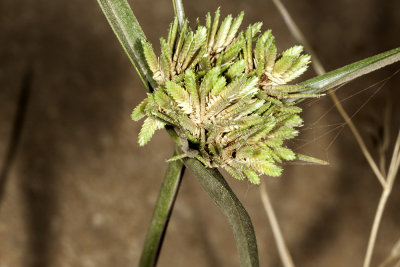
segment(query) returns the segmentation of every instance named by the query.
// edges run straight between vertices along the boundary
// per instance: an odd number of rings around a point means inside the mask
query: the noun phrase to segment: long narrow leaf
[[[251,220],[247,212],[226,181],[217,169],[212,169],[204,167],[198,160],[186,158],[184,161],[185,166],[192,171],[203,188],[209,195],[227,218],[232,227],[240,259],[240,264],[242,267],[259,266],[256,238]]]
[[[152,77],[152,73],[146,62],[142,46],[141,41],[146,39],[145,35],[126,0],[97,0],[100,6],[114,32],[132,63],[140,76],[148,91],[152,91],[152,88],[156,88],[157,84]]]
[[[169,163],[169,164],[162,183],[149,228],[146,235],[144,245],[139,264],[139,267],[144,267],[155,266],[157,262],[163,240],[174,204],[183,174],[184,168],[182,161],[178,160]],[[174,156],[179,155],[175,151]]]
[[[365,59],[345,66],[332,71],[325,74],[308,80],[300,83],[300,85],[311,89],[308,90],[301,93],[319,93],[330,89],[336,86],[340,85],[376,70],[399,61],[400,61],[400,47],[399,47]]]

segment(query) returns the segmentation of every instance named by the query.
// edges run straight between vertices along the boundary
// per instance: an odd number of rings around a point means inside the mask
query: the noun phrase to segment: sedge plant
[[[157,130],[166,129],[177,145],[174,156],[168,160],[169,164],[146,238],[139,266],[155,266],[182,175],[184,166],[194,173],[201,185],[221,210],[231,224],[238,250],[241,266],[259,266],[256,239],[250,217],[217,168],[223,168],[235,178],[260,184],[260,175],[280,176],[282,172],[281,161],[300,160],[326,164],[322,160],[296,153],[288,147],[286,141],[296,136],[302,124],[300,102],[306,98],[322,96],[327,90],[365,74],[400,60],[400,47],[360,61],[297,84],[290,83],[305,72],[311,59],[309,55],[304,54],[302,46],[296,46],[280,52],[275,45],[271,30],[261,31],[262,23],[254,23],[240,31],[244,13],[235,16],[229,15],[221,20],[219,8],[213,16],[206,14],[204,26],[198,21],[194,27],[185,18],[181,0],[173,1],[176,15],[171,24],[166,39],[160,38],[161,54],[157,56],[148,41],[126,0],[98,0],[99,4],[148,91],[148,96],[131,113],[132,120],[145,119],[138,138],[139,145],[145,145]]]

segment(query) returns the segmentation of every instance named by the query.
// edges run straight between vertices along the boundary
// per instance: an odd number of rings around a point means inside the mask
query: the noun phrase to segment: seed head
[[[147,62],[159,86],[133,110],[132,119],[137,120],[147,116],[139,134],[139,144],[144,145],[150,140],[155,131],[167,125],[172,126],[182,141],[183,154],[170,159],[175,160],[185,157],[195,157],[208,167],[222,167],[237,179],[247,179],[256,184],[260,183],[259,175],[280,176],[283,169],[277,164],[285,160],[293,160],[297,159],[320,163],[325,162],[295,153],[284,145],[285,141],[298,135],[296,128],[302,125],[302,120],[299,115],[301,108],[297,107],[293,99],[318,96],[304,93],[307,88],[297,85],[286,84],[305,72],[310,61],[310,56],[302,54],[302,46],[294,46],[278,55],[270,29],[260,35],[261,23],[252,24],[243,32],[238,33],[243,17],[243,11],[235,19],[229,14],[219,26],[220,13],[218,8],[212,22],[211,14],[206,14],[206,26],[197,25],[195,31],[191,30],[187,21],[179,30],[177,17],[171,24],[167,40],[161,38],[161,55],[157,58],[150,44],[146,42],[142,43]]]

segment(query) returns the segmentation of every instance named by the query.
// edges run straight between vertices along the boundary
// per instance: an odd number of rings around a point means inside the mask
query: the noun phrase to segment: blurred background
[[[0,267],[136,266],[166,166],[165,160],[170,157],[174,146],[168,135],[160,130],[144,148],[138,148],[137,137],[141,124],[130,120],[130,112],[145,96],[145,89],[119,44],[95,0],[90,1],[72,0],[0,0],[0,167],[2,183],[0,190]],[[305,124],[301,136],[288,145],[297,151],[329,161],[329,166],[286,164],[283,176],[279,178],[264,177],[287,243],[297,266],[361,266],[381,189],[351,133],[328,97],[303,103]],[[328,71],[366,57],[400,46],[400,0],[339,0],[335,1],[285,0],[285,4],[316,51]],[[184,177],[162,250],[158,266],[240,266],[230,225],[188,170]],[[390,137],[386,155],[390,160],[394,139],[399,129],[400,108],[396,102],[400,96],[400,65],[396,64],[350,83],[338,90],[338,95],[360,131],[376,160],[386,135]],[[223,15],[245,11],[244,25],[263,20],[263,30],[272,29],[280,52],[296,43],[271,1],[251,0],[245,1],[185,0],[184,4],[187,17],[193,22],[198,16],[203,22],[206,11],[214,12],[219,5]],[[281,266],[268,221],[261,202],[258,186],[225,176],[250,214],[257,235],[261,266]],[[159,37],[166,36],[169,24],[173,17],[172,3],[168,0],[129,0],[131,6],[149,40],[159,50]],[[385,211],[373,259],[374,267],[387,257],[396,241],[400,239],[400,194],[398,180]],[[311,68],[301,79],[311,78],[315,74]],[[390,122],[388,128],[383,127],[385,119]]]

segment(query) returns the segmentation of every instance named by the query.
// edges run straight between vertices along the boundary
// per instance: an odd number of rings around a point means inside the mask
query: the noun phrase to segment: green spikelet
[[[206,39],[206,28],[202,26],[200,26],[195,33],[189,50],[184,61],[182,69],[185,70],[189,64],[190,62],[194,61],[194,56],[198,53],[202,46],[204,46]]]
[[[260,184],[260,179],[256,172],[251,169],[246,169],[244,172],[244,173],[251,183],[256,184]]]
[[[200,70],[205,71],[203,72],[207,72],[211,70],[212,66],[211,67],[211,62],[205,57],[201,58],[201,59],[199,63]]]
[[[175,50],[174,56],[173,59],[175,63],[177,61],[181,51],[182,47],[185,42],[186,35],[188,26],[188,22],[186,19],[185,22],[179,34],[179,38],[176,45]]]
[[[181,107],[184,113],[187,114],[191,114],[193,110],[192,107],[189,94],[184,88],[174,82],[166,81],[165,87],[169,95],[175,100],[179,107]]]
[[[145,108],[148,102],[147,98],[146,100],[145,98],[133,111],[131,114],[131,119],[135,121],[137,121],[143,118],[146,114]]]
[[[290,139],[297,136],[298,135],[298,131],[293,129],[294,128],[289,127],[285,125],[283,126],[282,126],[273,132],[269,137],[270,138],[277,138],[286,139]]]
[[[246,95],[250,95],[255,96],[258,91],[258,81],[259,81],[258,77],[256,77],[252,76],[254,77],[249,77],[246,82],[245,86],[243,87],[242,91],[239,95],[240,98],[246,96]]]
[[[153,97],[154,102],[160,107],[165,109],[169,107],[170,106],[170,102],[172,102],[172,100],[164,91],[159,88],[160,89],[156,89],[152,95]],[[145,111],[150,112],[154,109],[154,107],[153,107],[149,105],[146,106],[151,108],[150,109]],[[150,104],[150,101],[149,102]]]
[[[297,78],[304,73],[307,69],[310,62],[310,56],[308,55],[300,55],[295,61],[291,67],[285,74],[285,82],[289,82]]]
[[[271,35],[269,35],[265,43],[265,53],[264,51],[265,59],[265,69],[267,72],[271,72],[275,63],[276,56],[277,52],[277,49],[275,45],[275,38]]]
[[[264,140],[263,139],[263,143],[267,146],[272,147],[278,147],[283,145],[283,139],[277,138],[268,138]]]
[[[237,151],[236,156],[239,159],[245,159],[252,156],[254,153],[254,148],[251,146],[245,146],[241,148]]]
[[[226,76],[232,80],[241,75],[245,69],[246,65],[246,64],[245,60],[239,60],[237,61],[229,67],[228,72],[227,70]]]
[[[223,65],[233,60],[239,56],[239,54],[243,48],[245,42],[243,34],[240,34],[238,38],[230,45],[227,48],[224,52],[221,59],[221,64]]]
[[[244,180],[246,178],[244,174],[241,172],[237,170],[236,169],[229,166],[225,166],[225,170],[233,177],[239,180]]]
[[[287,114],[296,114],[301,112],[303,110],[299,107],[290,105],[284,105],[286,106],[282,106],[277,109],[282,113]]]
[[[218,53],[222,49],[226,39],[227,39],[228,35],[232,22],[232,16],[230,15],[228,15],[222,22],[215,39],[214,50],[216,50]]]
[[[263,24],[262,22],[258,22],[250,26],[251,27],[252,37],[253,38],[259,33]]]
[[[177,67],[178,73],[184,72],[183,71],[182,66],[184,61],[188,56],[188,54],[192,45],[193,40],[194,36],[193,32],[188,32],[187,37],[186,37],[181,51],[177,62]]]
[[[206,24],[205,26],[207,30],[206,34],[207,33],[206,37],[207,35],[206,43],[208,47],[209,41],[209,40],[211,32],[211,16],[209,11],[206,15]]]
[[[212,26],[208,39],[208,50],[211,51],[214,45],[215,40],[215,36],[218,29],[219,20],[220,16],[220,9],[218,8],[215,13],[213,22]]]
[[[219,67],[214,67],[216,68],[211,69],[205,76],[201,84],[200,89],[200,91],[203,99],[210,91],[211,91],[214,85],[217,80],[221,70],[220,69]]]
[[[245,34],[246,44],[245,44],[243,52],[244,52],[244,57],[246,61],[247,66],[246,67],[246,72],[251,72],[253,69],[253,64],[252,49],[253,27],[251,26],[249,26]]]
[[[198,107],[200,103],[199,97],[197,89],[196,81],[194,72],[190,69],[189,69],[185,71],[185,87],[187,90],[190,96],[190,98],[192,101],[194,107]]]
[[[204,47],[202,48],[201,48],[196,56],[190,64],[189,68],[194,68],[204,57],[205,59],[204,55],[206,54],[207,49]]]
[[[327,165],[328,163],[328,162],[312,157],[301,154],[296,154],[296,155],[298,159],[306,162],[318,164],[323,165]]]
[[[159,71],[158,62],[157,58],[154,52],[150,43],[143,41],[142,40],[142,45],[144,54],[147,62],[153,74]]]
[[[271,32],[270,30],[263,33],[258,39],[256,43],[254,54],[255,54],[255,60],[257,61],[264,60],[265,50],[265,45],[266,41],[270,38],[271,34]]]
[[[292,160],[296,159],[296,157],[295,153],[291,150],[287,148],[283,147],[278,147],[274,149],[275,154],[281,158],[285,160]]]
[[[144,146],[150,140],[154,134],[156,130],[161,129],[166,125],[162,122],[151,117],[148,117],[144,122],[140,132],[139,134],[139,138],[138,142],[140,146]]]
[[[243,10],[233,21],[230,28],[225,40],[224,44],[222,45],[227,46],[232,42],[232,41],[237,33],[240,26],[243,20],[244,14]]]
[[[288,127],[297,127],[302,126],[303,122],[303,121],[299,115],[294,114],[289,116],[284,120],[281,122]]]
[[[180,154],[172,157],[165,162],[171,162],[179,160],[184,158],[188,156],[184,153],[182,154]]]
[[[287,70],[291,67],[295,59],[293,56],[282,56],[275,64],[274,66],[273,73],[275,75],[284,73]]]
[[[296,57],[296,58],[300,55],[303,50],[303,47],[301,46],[294,46],[286,50],[282,53],[282,57]]]
[[[220,92],[220,96],[227,101],[230,101],[234,99],[242,90],[242,88],[246,82],[246,75],[241,74],[240,76],[239,76],[225,88]]]
[[[174,48],[177,37],[178,31],[178,19],[179,18],[175,17],[173,23],[171,23],[169,32],[168,37],[168,43],[172,51]]]
[[[172,50],[170,46],[167,43],[164,38],[160,38],[160,40],[162,55],[164,55],[168,61],[169,67],[172,67]]]
[[[210,94],[216,96],[220,93],[220,91],[224,89],[226,85],[226,78],[224,76],[220,76],[213,85],[212,89],[211,90]]]
[[[190,134],[196,136],[197,139],[200,133],[200,129],[198,129],[196,124],[186,116],[185,115],[177,114],[177,118],[183,130],[189,131]]]
[[[259,131],[249,139],[249,143],[251,143],[255,144],[261,140],[263,138],[275,127],[276,123],[276,119],[272,118],[274,119],[269,119]]]
[[[160,58],[160,62],[162,73],[162,80],[160,80],[159,84],[164,84],[167,79],[168,81],[171,77],[171,69],[166,56],[167,55],[161,54]]]
[[[277,177],[281,175],[282,171],[282,168],[270,161],[254,160],[255,161],[251,161],[251,165],[257,172],[268,175],[269,176]]]

